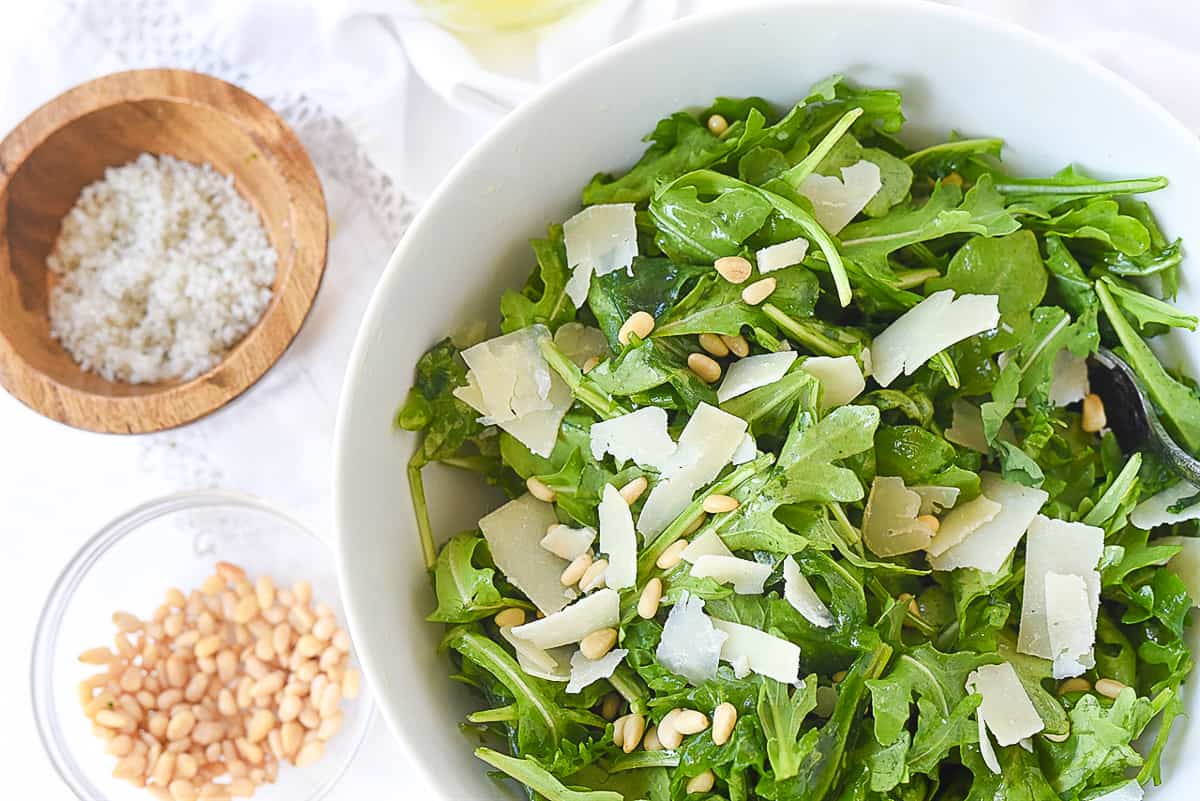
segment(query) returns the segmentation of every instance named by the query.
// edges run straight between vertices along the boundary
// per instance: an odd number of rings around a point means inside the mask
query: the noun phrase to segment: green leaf
[[[956,457],[955,448],[941,436],[920,427],[911,425],[891,426],[879,426],[875,438],[876,470],[879,475],[901,477],[908,486],[931,482],[932,477],[950,465]]]
[[[1039,464],[1023,450],[1011,442],[1003,441],[997,441],[995,445],[999,452],[1003,478],[1007,481],[1031,487],[1040,487],[1044,480],[1045,476]]]
[[[1098,300],[1092,287],[1092,283],[1062,240],[1056,236],[1046,236],[1045,241],[1047,256],[1045,264],[1053,279],[1054,293],[1062,306],[1076,319],[1095,312],[1098,306]]]
[[[667,386],[671,388],[689,412],[701,403],[717,404],[715,391],[706,384],[679,359],[670,352],[660,340],[652,338],[634,347],[627,348],[619,358],[605,361],[586,375],[602,391],[612,396],[629,397]]]
[[[743,242],[763,225],[772,208],[757,192],[749,189],[736,189],[720,195],[710,201],[700,200],[696,186],[681,186],[655,194],[650,204],[650,215],[658,230],[655,242],[673,260],[683,262],[710,263],[721,257],[737,254]]]
[[[801,763],[815,748],[818,733],[816,729],[811,729],[800,738],[800,731],[805,718],[816,706],[817,677],[810,674],[793,693],[789,686],[769,678],[764,678],[758,698],[757,713],[766,737],[766,751],[776,780],[789,779],[798,773]]]
[[[944,277],[926,281],[926,291],[930,293],[949,288],[960,294],[994,294],[998,296],[999,309],[1003,320],[1016,329],[1027,324],[1028,314],[1041,302],[1047,287],[1048,279],[1038,247],[1037,239],[1031,231],[1023,230],[1006,236],[998,237],[977,236],[968,240],[952,257]]]
[[[481,432],[483,427],[477,422],[478,413],[452,394],[454,389],[467,384],[467,368],[451,340],[447,337],[434,346],[417,361],[415,383],[395,416],[395,426],[406,430],[424,433],[420,448],[423,462],[431,462],[456,454],[467,441]]]
[[[1070,712],[1071,736],[1066,742],[1059,744],[1046,741],[1043,746],[1050,757],[1047,776],[1056,792],[1065,794],[1081,786],[1109,784],[1124,777],[1127,769],[1141,766],[1143,761],[1131,743],[1145,728],[1152,716],[1152,708],[1149,699],[1137,697],[1132,688],[1124,688],[1109,708],[1104,708],[1094,694],[1081,695]]]
[[[1113,297],[1117,305],[1125,314],[1136,322],[1139,335],[1150,336],[1161,332],[1162,327],[1177,327],[1195,331],[1199,321],[1196,316],[1183,312],[1171,304],[1119,283],[1109,276],[1102,276],[1102,280]]]
[[[638,311],[645,311],[657,320],[663,316],[701,275],[711,274],[711,268],[676,264],[668,259],[638,257],[634,259],[632,276],[621,270],[593,277],[588,294],[588,305],[614,351],[619,352],[622,346],[618,338],[619,329],[631,315]]]
[[[547,239],[536,239],[531,242],[539,266],[519,293],[508,289],[501,298],[500,305],[502,319],[501,329],[504,334],[539,323],[547,325],[553,331],[559,326],[575,319],[575,306],[565,290],[571,276],[567,265],[562,226],[554,225],[549,228]]]
[[[526,606],[525,602],[516,599],[503,597],[494,584],[495,570],[489,566],[476,566],[476,555],[482,545],[486,554],[486,545],[482,537],[469,533],[463,533],[452,538],[444,545],[437,558],[434,578],[438,604],[437,609],[426,618],[431,621],[449,623],[465,623],[491,616],[505,608],[513,606]]]
[[[722,410],[746,420],[754,436],[774,434],[785,429],[795,409],[802,405],[809,405],[814,394],[819,391],[819,382],[809,374],[801,370],[794,369],[775,382],[755,389],[731,399],[720,405]]]
[[[1150,248],[1150,236],[1145,226],[1136,218],[1121,214],[1117,201],[1102,199],[1089,201],[1084,205],[1043,221],[1035,219],[1028,222],[1032,228],[1044,234],[1055,234],[1061,237],[1094,241],[1127,256],[1140,256]]]
[[[511,777],[549,801],[625,801],[625,796],[618,792],[606,790],[576,790],[565,786],[554,776],[531,759],[508,756],[486,747],[480,747],[475,750],[475,756]]]
[[[850,166],[862,160],[872,162],[880,168],[881,189],[868,203],[863,211],[868,217],[881,217],[907,197],[912,186],[913,170],[906,161],[878,148],[864,148],[852,134],[845,134],[815,169],[821,175],[840,177],[842,168]]]
[[[681,300],[657,323],[653,332],[653,337],[667,337],[708,333],[737,335],[745,325],[773,328],[773,323],[764,314],[760,306],[747,304],[742,298],[742,286],[730,283],[713,272],[698,282],[693,290]],[[770,297],[773,303],[793,317],[806,317],[812,314],[819,290],[818,281],[812,273],[800,266],[772,273],[776,280],[776,288]]]

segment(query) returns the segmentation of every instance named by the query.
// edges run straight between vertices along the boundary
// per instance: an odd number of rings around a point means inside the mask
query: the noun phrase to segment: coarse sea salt
[[[196,165],[167,156],[143,154],[133,162],[106,170],[104,179],[85,187],[62,223],[61,233],[46,264],[59,277],[49,299],[50,332],[82,367],[114,382],[141,383],[193,378],[212,368],[261,318],[270,301],[278,262],[256,210],[234,188],[233,181],[206,164]]]

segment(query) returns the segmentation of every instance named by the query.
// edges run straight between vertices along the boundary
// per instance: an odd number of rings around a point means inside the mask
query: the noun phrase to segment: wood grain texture
[[[0,143],[0,385],[37,412],[77,428],[113,433],[142,433],[175,427],[206,415],[232,400],[259,379],[286,350],[305,320],[320,285],[326,261],[328,222],[322,189],[313,165],[296,136],[269,107],[240,88],[206,75],[178,70],[139,70],[108,75],[70,90],[33,112]],[[130,162],[144,152],[169,155],[195,163],[209,162],[219,172],[233,177],[236,188],[257,209],[278,259],[272,298],[261,320],[212,370],[194,379],[135,385],[109,381],[81,369],[49,332],[47,300],[55,278],[44,264],[58,235],[60,222],[85,186],[103,177],[106,168]]]

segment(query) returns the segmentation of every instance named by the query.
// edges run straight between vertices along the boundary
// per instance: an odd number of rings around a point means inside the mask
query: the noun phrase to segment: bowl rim
[[[56,721],[57,707],[52,687],[53,665],[57,655],[56,639],[63,619],[80,582],[111,547],[145,524],[163,516],[200,508],[229,507],[267,514],[287,524],[325,549],[333,550],[334,546],[293,515],[256,495],[230,490],[202,489],[175,492],[148,500],[112,518],[84,543],[65,565],[53,582],[36,622],[30,655],[29,691],[35,726],[44,752],[58,776],[80,801],[102,801],[103,797],[83,774],[74,756],[62,740]],[[374,724],[378,710],[368,678],[355,704],[364,706],[361,730],[343,762],[333,774],[304,801],[320,801],[337,785],[360,753]],[[356,645],[353,654],[364,669]],[[342,607],[346,610],[343,594]]]
[[[338,572],[347,618],[366,678],[377,686],[386,687],[387,665],[369,637],[362,622],[369,614],[369,603],[364,593],[361,606],[350,565],[354,557],[343,534],[347,513],[344,505],[347,465],[353,460],[348,448],[349,417],[360,393],[368,391],[362,372],[368,350],[377,344],[375,333],[408,269],[420,269],[406,263],[417,232],[436,216],[445,200],[456,188],[461,176],[470,172],[494,142],[508,137],[544,106],[555,101],[583,76],[604,70],[611,63],[623,59],[628,51],[668,43],[671,38],[694,28],[715,25],[734,17],[769,14],[777,10],[800,6],[823,8],[830,14],[888,9],[942,18],[1045,53],[1049,59],[1081,69],[1089,78],[1128,98],[1200,158],[1200,140],[1171,112],[1132,82],[1079,51],[1065,47],[1048,36],[976,11],[919,0],[755,0],[735,6],[691,15],[655,29],[638,33],[583,60],[543,86],[536,94],[509,113],[468,150],[440,182],[400,238],[376,284],[361,321],[346,367],[334,431],[332,486]],[[377,705],[392,734],[406,750],[416,750],[416,734],[391,704],[386,690],[381,690]],[[412,759],[408,765],[419,773],[425,785],[435,791],[440,785],[437,769]]]
[[[291,267],[286,280],[273,291],[269,304],[255,325],[208,371],[184,382],[140,385],[150,389],[137,395],[109,396],[69,386],[49,377],[25,360],[4,331],[0,328],[0,385],[34,412],[72,427],[104,433],[145,433],[178,427],[212,413],[245,392],[281,358],[305,322],[323,279],[328,253],[329,221],[322,184],[310,157],[294,131],[271,107],[239,86],[207,74],[181,69],[135,69],[108,74],[72,87],[32,111],[0,141],[0,202],[7,204],[10,181],[24,163],[52,135],[84,116],[123,103],[158,100],[206,107],[224,116],[253,141],[285,186]],[[0,264],[10,264],[7,214],[0,214]]]

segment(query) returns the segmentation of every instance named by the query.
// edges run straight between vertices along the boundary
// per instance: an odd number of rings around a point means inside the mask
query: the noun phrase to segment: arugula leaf
[[[626,397],[639,395],[668,385],[678,398],[682,407],[691,412],[702,402],[716,405],[716,392],[685,366],[686,362],[674,356],[660,340],[652,338],[627,349],[617,359],[605,361],[587,374],[588,379],[602,391],[610,395]]]
[[[491,565],[477,566],[477,554],[482,545],[486,554],[486,544],[483,538],[472,533],[464,533],[455,536],[444,545],[438,555],[435,570],[435,585],[438,601],[437,609],[426,618],[431,622],[466,623],[488,617],[507,607],[529,607],[525,602],[514,598],[503,597],[494,584],[495,570]]]
[[[977,236],[970,239],[955,253],[948,266],[945,276],[925,282],[926,291],[930,293],[945,289],[952,289],[958,294],[997,294],[1001,319],[1012,328],[1023,330],[1028,324],[1028,315],[1041,301],[1047,288],[1048,278],[1038,248],[1036,235],[1027,230],[1022,230],[1006,236],[996,237]]]
[[[700,276],[711,273],[710,268],[677,264],[668,259],[637,257],[633,263],[633,276],[628,275],[625,271],[616,271],[600,276],[593,277],[588,296],[588,305],[614,351],[620,352],[622,345],[618,339],[619,330],[626,320],[636,311],[645,311],[657,320],[665,314],[692,283]]]
[[[665,337],[706,333],[737,335],[745,325],[774,328],[772,321],[765,316],[761,307],[746,303],[742,297],[743,286],[730,283],[713,272],[700,280],[689,294],[683,298],[657,323],[652,336]],[[806,269],[795,267],[774,273],[776,288],[771,297],[772,303],[794,317],[806,317],[812,314],[819,289],[816,277]]]
[[[1124,777],[1127,769],[1140,767],[1144,761],[1132,746],[1132,741],[1141,734],[1153,715],[1150,699],[1137,697],[1132,688],[1125,688],[1107,710],[1093,694],[1083,694],[1070,711],[1071,737],[1064,743],[1043,742],[1040,747],[1050,756],[1047,777],[1057,793],[1067,793],[1082,786],[1110,784]]]
[[[1187,314],[1171,304],[1119,283],[1109,276],[1102,276],[1100,280],[1104,283],[1120,309],[1129,317],[1136,321],[1139,334],[1144,337],[1155,335],[1170,327],[1184,328],[1193,332],[1200,321],[1195,315]]]
[[[709,201],[700,200],[696,186],[680,186],[655,194],[649,206],[651,218],[658,230],[655,242],[673,260],[681,262],[710,263],[721,257],[737,254],[743,242],[762,227],[772,210],[771,205],[758,193],[748,189],[735,189],[720,195]]]
[[[1042,233],[1052,233],[1062,237],[1095,241],[1126,256],[1140,256],[1150,248],[1150,236],[1145,226],[1136,218],[1121,214],[1117,201],[1102,199],[1092,201],[1045,220],[1034,219],[1029,222],[1030,227]]]
[[[792,694],[789,686],[772,679],[764,678],[760,690],[757,707],[758,716],[766,736],[766,751],[776,780],[792,778],[798,773],[802,762],[815,748],[818,733],[817,729],[811,729],[800,738],[800,731],[805,718],[816,706],[817,676],[809,675]]]
[[[567,264],[562,225],[551,225],[546,239],[535,239],[531,243],[539,266],[520,292],[509,290],[504,293],[500,301],[502,333],[508,333],[539,323],[546,325],[554,331],[558,326],[575,318],[574,304],[565,291],[571,274]]]
[[[854,136],[847,133],[839,139],[836,145],[820,162],[816,169],[817,173],[828,176],[841,177],[840,170],[863,160],[872,162],[880,168],[881,189],[868,203],[862,212],[870,217],[881,217],[908,196],[913,181],[913,171],[907,162],[879,148],[864,148]]]
[[[625,801],[625,796],[618,792],[606,790],[579,791],[566,787],[553,775],[531,759],[508,756],[486,747],[480,747],[475,750],[475,756],[536,792],[548,801]]]

